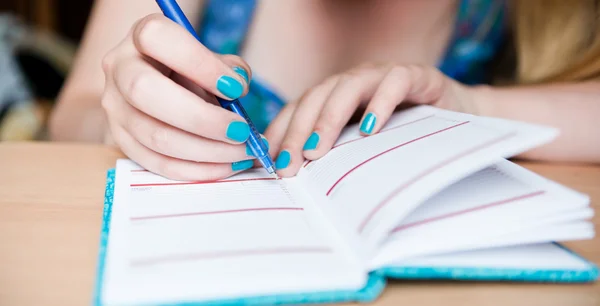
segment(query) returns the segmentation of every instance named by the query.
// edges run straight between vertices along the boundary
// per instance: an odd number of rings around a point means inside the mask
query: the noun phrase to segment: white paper
[[[291,190],[287,195],[277,181],[264,179],[258,170],[231,178],[226,182],[199,183],[169,181],[147,172],[140,171],[131,163],[121,161],[117,168],[117,192],[112,215],[111,233],[107,261],[111,273],[107,275],[104,294],[108,304],[178,302],[328,290],[356,290],[364,285],[366,275],[339,242],[321,215],[310,201],[296,199],[293,182],[287,183]]]
[[[390,266],[409,267],[427,267],[458,268],[509,269],[550,270],[582,270],[589,269],[588,264],[582,259],[557,245],[550,243],[545,244],[537,244],[504,248],[497,248],[448,254],[418,258],[397,262]]]
[[[335,148],[319,160],[310,163],[299,173],[298,177],[335,225],[342,230],[351,245],[361,245],[361,257],[368,258],[372,256],[379,244],[383,242],[392,229],[421,203],[444,188],[466,176],[497,162],[499,158],[518,153],[551,140],[557,134],[554,129],[503,120],[484,118],[441,110],[426,106],[422,106],[396,114],[391,118],[384,131],[373,136],[357,138],[357,126],[345,129],[354,136],[343,135]]]
[[[579,239],[593,235],[593,228],[583,220],[590,217],[589,198],[529,172],[503,159],[548,142],[556,136],[556,129],[503,120],[478,117],[422,106],[393,115],[381,133],[368,137],[359,136],[357,125],[345,129],[332,151],[319,160],[306,163],[296,178],[286,179],[287,190],[266,175],[262,169],[251,170],[219,182],[175,182],[145,171],[129,160],[119,160],[108,248],[103,296],[107,304],[171,303],[332,290],[357,290],[365,284],[368,270],[392,264],[461,263],[462,259],[482,258],[480,262],[496,264],[499,255],[529,258],[548,246],[529,246],[474,253],[460,252],[468,249],[489,248],[564,239]],[[571,264],[562,253],[552,249],[555,259],[547,265]],[[459,255],[429,256],[436,253],[450,253]]]
[[[511,244],[505,240],[512,236],[518,244],[520,237],[541,227],[547,228],[560,223],[590,219],[593,213],[589,206],[589,197],[561,186],[506,160],[502,160],[496,164],[478,172],[450,186],[421,205],[392,230],[377,255],[370,263],[371,268],[383,266],[395,260],[409,257],[422,256],[443,252],[462,251],[474,248],[483,244],[489,247],[497,246],[491,243],[500,237],[505,237],[501,245]],[[580,237],[588,237],[588,232],[580,233]]]

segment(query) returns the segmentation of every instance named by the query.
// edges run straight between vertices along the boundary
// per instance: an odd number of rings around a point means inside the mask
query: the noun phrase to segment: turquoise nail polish
[[[248,143],[246,143],[246,155],[249,156],[254,156],[254,155]],[[269,148],[269,143],[267,139],[263,137],[262,136],[263,141],[264,141],[268,151],[270,147]]]
[[[233,68],[234,72],[235,72],[244,78],[246,82],[246,84],[250,84],[250,82],[248,74],[244,68],[237,66]]]
[[[235,171],[239,171],[246,170],[252,168],[254,164],[253,160],[242,160],[244,161],[240,161],[232,163],[232,170]]]
[[[313,132],[307,140],[304,145],[303,150],[312,150],[316,149],[320,139],[320,136],[315,132]]]
[[[376,116],[372,113],[368,113],[365,117],[360,127],[360,131],[366,134],[370,134],[372,132],[376,122]]]
[[[250,134],[250,130],[248,124],[244,122],[239,121],[235,121],[230,123],[228,127],[226,132],[226,136],[230,139],[239,142],[243,142],[247,140]]]
[[[218,79],[217,84],[217,88],[222,94],[231,99],[235,99],[239,98],[242,94],[244,89],[241,83],[234,78],[229,76],[223,76]]]
[[[289,152],[286,150],[282,151],[281,151],[276,161],[275,166],[277,170],[285,169],[289,164],[291,160],[291,156]]]

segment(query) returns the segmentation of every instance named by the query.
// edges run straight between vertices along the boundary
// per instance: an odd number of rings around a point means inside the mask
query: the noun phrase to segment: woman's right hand
[[[214,95],[230,100],[246,95],[251,72],[249,66],[241,58],[231,55],[218,55],[207,49],[182,27],[161,15],[149,15],[136,22],[125,39],[105,56],[102,64],[105,75],[105,87],[101,103],[107,115],[109,141],[119,146],[125,155],[149,171],[177,180],[212,180],[224,178],[253,166],[253,158],[244,143],[249,135],[249,127],[242,117],[219,106]]]

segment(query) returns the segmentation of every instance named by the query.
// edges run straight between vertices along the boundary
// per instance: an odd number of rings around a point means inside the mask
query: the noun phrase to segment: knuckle
[[[102,97],[101,100],[101,105],[103,109],[104,109],[106,113],[111,113],[114,111],[116,102],[109,95],[105,93]]]
[[[159,173],[164,176],[170,179],[175,179],[174,175],[173,164],[171,161],[167,160],[163,160],[159,162],[158,163],[157,168]]]
[[[358,78],[359,73],[356,71],[349,71],[340,75],[338,82],[336,86],[351,86],[355,83]]]
[[[340,127],[344,126],[345,122],[344,118],[340,115],[329,113],[324,113],[322,117],[318,121],[315,126],[315,130],[321,131],[324,134],[329,134]]]
[[[302,96],[296,103],[301,103],[315,96],[315,94],[319,92],[319,88],[323,85],[318,85],[318,86],[307,89]]]
[[[177,180],[182,178],[181,174],[178,169],[177,165],[173,160],[167,159],[165,158],[158,162],[157,168],[159,173],[160,173],[164,176],[170,179]]]
[[[154,128],[156,129],[152,130],[149,136],[150,138],[150,143],[151,145],[156,151],[163,152],[169,148],[169,133],[166,129],[162,128]]]
[[[389,73],[395,75],[402,76],[406,76],[409,72],[407,66],[400,65],[396,65],[391,68]]]
[[[413,79],[418,79],[422,77],[423,73],[423,67],[419,65],[416,65],[412,64],[407,66],[407,70],[410,74]]]
[[[139,102],[142,95],[143,96],[145,92],[149,87],[148,82],[149,84],[151,76],[146,73],[139,73],[134,75],[127,86],[126,93],[125,93],[129,102],[136,106]]]
[[[101,63],[102,67],[103,70],[105,74],[109,75],[111,73],[109,73],[112,69],[114,67],[115,59],[114,51],[109,51],[102,59]]]
[[[378,97],[377,101],[385,105],[395,105],[401,102],[402,101],[396,100],[398,99],[393,90],[382,90],[378,93]],[[380,103],[373,103],[369,105],[372,107],[376,107],[378,106],[376,105]]]
[[[189,61],[192,66],[192,71],[201,71],[208,72],[212,70],[216,71],[218,70],[214,61],[212,56],[197,56],[189,58]],[[214,67],[209,67],[212,62]],[[241,77],[235,76],[237,78],[241,80]]]
[[[135,24],[133,34],[133,39],[136,46],[139,51],[143,53],[147,53],[147,52],[152,45],[152,42],[155,41],[156,37],[160,37],[158,33],[163,26],[164,28],[165,22],[161,15],[155,14],[151,14],[141,19]]]
[[[361,74],[361,70],[357,69],[353,69],[343,73],[340,77],[340,82],[345,83],[350,82],[353,80],[358,76]]]
[[[357,69],[372,69],[376,67],[377,65],[375,63],[371,62],[365,62],[357,66]]]
[[[324,86],[332,85],[338,82],[340,76],[338,75],[333,75],[328,77],[320,84]]]
[[[430,101],[434,101],[439,99],[444,91],[447,83],[444,78],[432,78],[428,85],[426,86],[426,90],[424,91],[425,99]]]

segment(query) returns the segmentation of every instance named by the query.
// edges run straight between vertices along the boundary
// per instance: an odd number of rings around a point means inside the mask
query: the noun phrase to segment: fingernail
[[[249,169],[253,167],[254,163],[252,160],[242,160],[244,161],[233,162],[232,165],[232,170],[235,171],[240,171]]]
[[[320,136],[315,132],[313,132],[307,140],[304,145],[303,150],[314,150],[317,146],[319,142],[320,138]]]
[[[282,150],[284,151],[281,151],[276,161],[275,166],[277,170],[285,169],[289,164],[291,160],[291,156],[289,152],[286,150]]]
[[[230,139],[238,142],[242,142],[246,141],[249,136],[250,132],[250,130],[248,124],[244,122],[239,121],[235,121],[230,123],[228,127],[226,132],[226,136]]]
[[[242,94],[244,89],[241,83],[234,78],[229,76],[221,76],[217,82],[217,88],[222,94],[231,99],[235,99],[239,98]]]
[[[250,84],[250,82],[248,74],[245,69],[241,68],[243,67],[236,66],[234,67],[233,68],[234,72],[235,72],[244,78],[246,82],[246,84]]]
[[[249,143],[246,143],[246,155],[249,156],[254,156],[254,155],[250,147]],[[263,141],[264,141],[268,151],[270,147],[269,148],[269,143],[267,139],[264,137],[262,137]]]
[[[368,113],[365,117],[360,127],[360,131],[366,134],[370,134],[372,132],[376,122],[376,116],[372,113]]]

